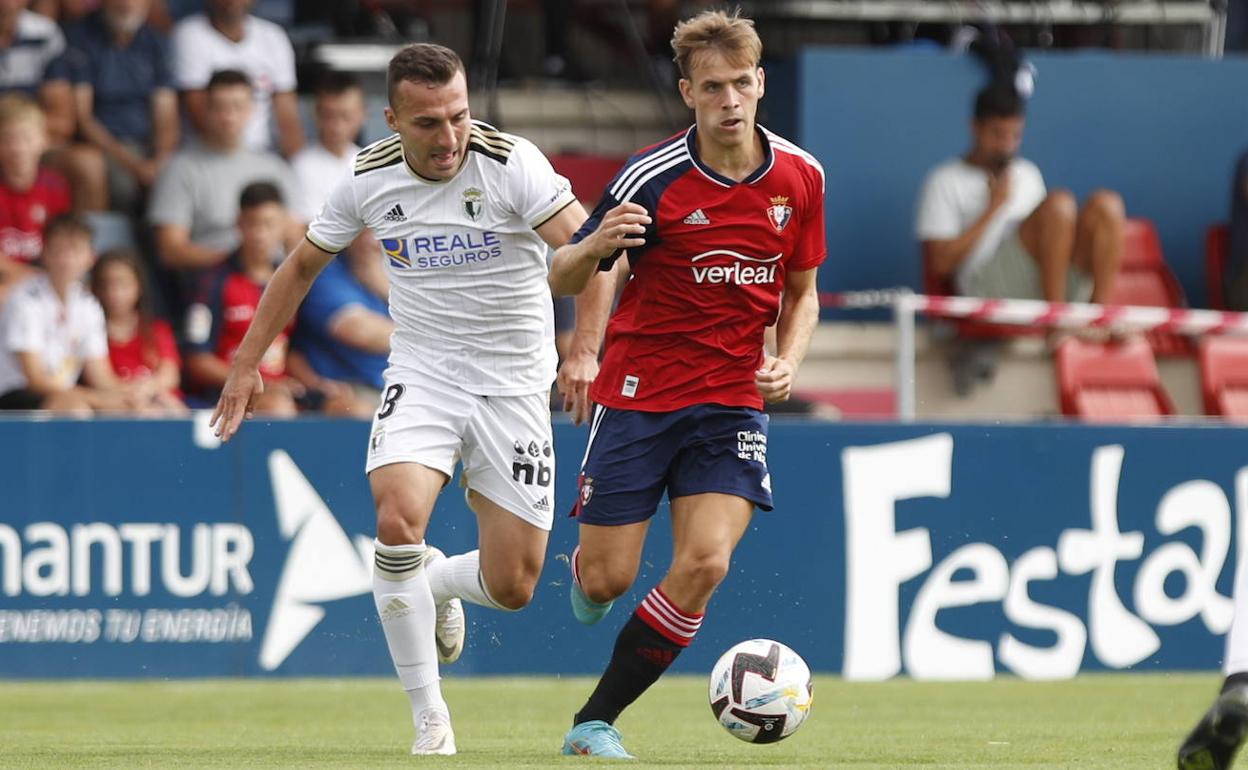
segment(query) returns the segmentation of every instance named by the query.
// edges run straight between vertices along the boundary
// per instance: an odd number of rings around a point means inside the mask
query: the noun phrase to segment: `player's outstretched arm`
[[[756,373],[756,384],[765,401],[769,403],[783,402],[789,398],[797,370],[806,354],[813,331],[818,322],[819,310],[816,276],[817,269],[794,271],[786,275],[781,311],[777,323],[777,357],[766,356],[763,367]]]
[[[563,246],[556,251],[552,261],[549,277],[550,286],[556,296],[578,295],[586,286],[598,267],[599,262],[610,257],[620,250],[641,247],[646,243],[642,235],[652,219],[640,204],[625,202],[611,209],[606,213],[595,231],[577,243]]]
[[[209,424],[223,441],[228,441],[238,430],[243,419],[254,415],[254,398],[264,390],[258,370],[259,362],[277,335],[289,322],[318,274],[334,256],[303,240],[291,253],[274,274],[263,294],[256,313],[230,367],[230,371]]]

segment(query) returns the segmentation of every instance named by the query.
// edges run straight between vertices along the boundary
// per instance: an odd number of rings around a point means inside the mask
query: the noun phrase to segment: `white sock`
[[[436,611],[424,565],[428,550],[424,544],[391,546],[374,541],[375,557],[373,588],[375,602],[392,660],[401,684],[412,700],[414,720],[420,711],[431,705],[446,706],[440,691],[437,655],[434,634]]]
[[[511,610],[499,604],[490,596],[480,569],[480,554],[479,549],[466,553],[439,559],[428,566],[426,570],[431,591],[436,603],[440,604],[455,597],[485,607],[507,611]]]

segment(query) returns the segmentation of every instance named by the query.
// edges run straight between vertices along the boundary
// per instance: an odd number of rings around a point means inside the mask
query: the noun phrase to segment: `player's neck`
[[[702,164],[724,177],[738,181],[745,179],[762,165],[765,159],[765,152],[761,138],[751,125],[751,141],[738,145],[728,146],[716,142],[702,132],[697,133],[696,138],[698,157]]]
[[[244,247],[239,250],[239,266],[242,272],[249,278],[258,283],[266,283],[275,271],[271,255],[259,252],[253,253]]]
[[[33,188],[38,178],[39,166],[35,165],[28,168],[6,170],[0,173],[0,179],[7,188],[16,191],[24,192]]]
[[[215,29],[223,36],[235,43],[241,42],[245,33],[245,27],[246,15],[238,18],[232,18],[210,17],[211,26]]]

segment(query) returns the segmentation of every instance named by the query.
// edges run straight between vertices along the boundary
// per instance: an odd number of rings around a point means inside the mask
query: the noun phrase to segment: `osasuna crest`
[[[775,196],[770,199],[772,205],[767,208],[767,214],[769,219],[778,232],[782,232],[790,220],[792,213],[792,208],[788,204],[789,198],[786,196]]]
[[[469,188],[463,192],[463,207],[465,212],[473,221],[477,221],[483,213],[484,203],[484,193],[480,190],[476,188]]]

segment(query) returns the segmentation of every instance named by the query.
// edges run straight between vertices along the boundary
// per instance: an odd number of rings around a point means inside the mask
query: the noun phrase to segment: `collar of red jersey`
[[[696,138],[697,130],[696,124],[691,126],[686,133],[685,140],[688,153],[694,166],[701,172],[713,181],[724,186],[729,187],[739,184],[751,184],[760,180],[770,171],[774,164],[774,153],[768,133],[764,127],[756,123],[755,130],[762,143],[764,154],[764,161],[760,166],[739,182],[721,174],[702,162],[698,154]]]

